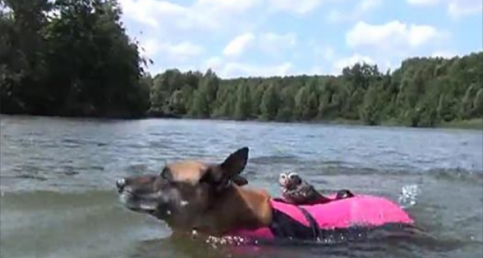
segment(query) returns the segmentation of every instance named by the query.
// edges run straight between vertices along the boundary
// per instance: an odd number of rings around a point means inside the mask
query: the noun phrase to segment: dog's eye
[[[170,168],[165,167],[162,171],[160,175],[162,178],[168,181],[172,181],[173,179],[172,175],[169,169]]]

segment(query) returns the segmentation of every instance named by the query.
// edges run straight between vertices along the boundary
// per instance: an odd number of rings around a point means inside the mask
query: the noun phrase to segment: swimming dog
[[[270,195],[264,190],[247,189],[243,186],[248,183],[246,179],[240,175],[247,163],[249,149],[244,147],[229,155],[223,162],[216,164],[208,164],[198,161],[184,161],[167,164],[158,175],[144,175],[120,179],[116,181],[120,200],[128,209],[149,214],[167,223],[173,231],[199,232],[211,235],[220,235],[239,228],[252,229],[268,226],[272,220],[272,214],[270,204]]]
[[[389,201],[381,198],[359,196],[357,205],[348,207],[346,202],[335,202],[328,210],[320,211],[319,207],[301,206],[275,201],[266,190],[252,189],[246,186],[248,182],[241,174],[247,163],[249,151],[248,147],[244,147],[232,153],[220,163],[209,163],[187,160],[166,164],[159,174],[143,175],[118,179],[116,183],[120,201],[130,210],[149,214],[167,223],[174,233],[188,233],[195,232],[207,236],[240,236],[285,239],[318,240],[334,228],[339,228],[351,234],[350,223],[364,220],[371,217],[376,225],[396,223],[411,224],[412,220],[407,214],[396,205]],[[329,228],[321,230],[321,226]]]

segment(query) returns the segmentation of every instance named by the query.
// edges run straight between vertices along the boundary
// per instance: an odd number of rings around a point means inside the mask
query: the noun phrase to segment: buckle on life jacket
[[[346,189],[342,189],[342,190],[337,191],[336,195],[335,200],[338,200],[347,198],[354,197],[354,194],[350,191]]]

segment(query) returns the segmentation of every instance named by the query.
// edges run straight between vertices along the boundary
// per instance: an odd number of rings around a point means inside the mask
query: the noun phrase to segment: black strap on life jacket
[[[296,206],[302,211],[300,212],[302,212],[309,223],[310,227],[312,230],[314,239],[318,239],[320,232],[320,228],[318,224],[311,214],[306,210],[304,208]]]
[[[269,227],[272,233],[275,237],[282,238],[304,240],[316,240],[319,236],[320,232],[320,228],[315,220],[304,208],[298,207],[301,211],[309,223],[309,226],[307,226],[294,219],[290,216],[276,209],[273,209],[273,218],[271,223]]]

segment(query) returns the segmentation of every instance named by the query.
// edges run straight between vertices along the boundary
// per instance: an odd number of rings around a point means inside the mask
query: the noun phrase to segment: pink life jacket
[[[348,235],[352,232],[361,233],[356,230],[361,228],[365,229],[372,228],[379,226],[404,225],[412,224],[413,221],[406,212],[394,203],[384,198],[366,195],[358,195],[338,200],[334,199],[330,203],[307,205],[297,205],[286,203],[278,199],[271,199],[270,202],[272,209],[272,221],[269,226],[251,230],[241,229],[226,235],[240,237],[248,239],[257,240],[292,239],[305,240],[313,240],[322,239],[331,234],[343,234]]]

